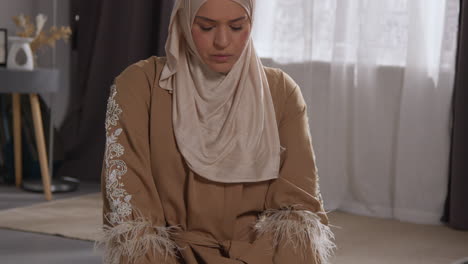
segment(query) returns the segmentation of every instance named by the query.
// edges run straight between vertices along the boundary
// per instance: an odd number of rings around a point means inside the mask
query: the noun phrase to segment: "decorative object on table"
[[[34,68],[34,59],[32,51],[30,44],[33,40],[32,38],[16,37],[9,37],[8,39],[10,43],[10,49],[8,55],[8,59],[7,68],[14,70],[27,70],[32,71]]]
[[[34,60],[34,65],[37,66],[37,59],[38,51],[48,46],[54,49],[56,41],[60,40],[64,40],[66,42],[69,40],[72,33],[70,26],[63,26],[59,27],[53,26],[48,29],[50,30],[44,31],[43,29],[47,21],[47,17],[43,14],[38,14],[35,19],[35,23],[31,22],[31,17],[21,14],[12,18],[14,22],[20,30],[16,35],[19,37],[28,38],[33,38],[30,44]]]
[[[0,28],[0,66],[6,66],[7,58],[7,29]]]

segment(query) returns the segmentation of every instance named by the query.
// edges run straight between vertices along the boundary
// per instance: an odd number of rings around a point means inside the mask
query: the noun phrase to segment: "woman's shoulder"
[[[296,82],[284,71],[278,68],[264,66],[265,73],[271,90],[272,96],[277,97],[282,97],[282,98],[286,97],[294,91],[298,86]]]
[[[159,74],[163,67],[167,58],[163,57],[152,56],[148,58],[134,63],[128,66],[116,77],[116,81],[124,80],[128,79],[134,81],[143,81],[153,86],[156,82],[156,78]]]

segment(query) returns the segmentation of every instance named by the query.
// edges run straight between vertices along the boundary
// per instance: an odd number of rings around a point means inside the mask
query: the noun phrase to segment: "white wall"
[[[58,41],[54,51],[50,48],[45,48],[45,50],[40,52],[38,61],[39,67],[55,67],[59,69],[61,73],[60,80],[60,91],[52,97],[50,94],[41,94],[42,97],[50,107],[51,103],[54,117],[54,123],[56,127],[60,127],[63,122],[68,105],[70,85],[70,43],[67,44],[62,41]],[[0,0],[0,28],[7,28],[9,36],[16,34],[16,27],[11,18],[22,13],[34,17],[39,13],[45,14],[48,18],[45,28],[47,29],[54,24],[54,0]],[[57,26],[69,25],[69,16],[70,0],[56,0],[56,17],[55,22]]]

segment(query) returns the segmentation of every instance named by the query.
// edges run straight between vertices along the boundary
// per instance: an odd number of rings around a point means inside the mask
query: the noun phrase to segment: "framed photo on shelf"
[[[1,28],[0,29],[0,66],[6,66],[7,60],[7,29]]]

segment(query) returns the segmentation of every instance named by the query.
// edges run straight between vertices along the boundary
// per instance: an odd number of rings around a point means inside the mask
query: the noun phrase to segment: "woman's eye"
[[[200,26],[200,29],[203,31],[209,31],[214,27],[208,27]]]
[[[242,26],[237,27],[235,26],[231,26],[231,29],[235,31],[239,31],[242,30]]]

